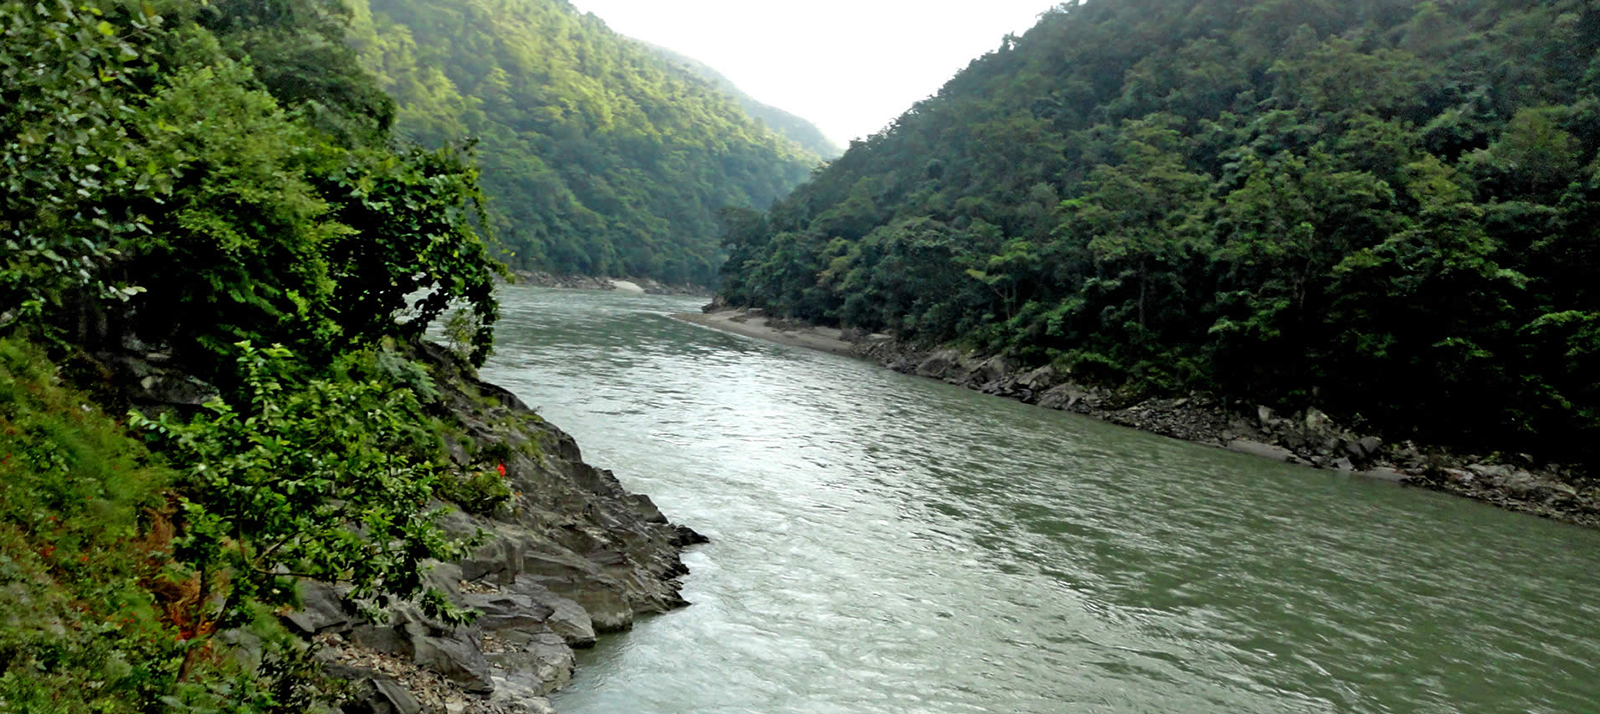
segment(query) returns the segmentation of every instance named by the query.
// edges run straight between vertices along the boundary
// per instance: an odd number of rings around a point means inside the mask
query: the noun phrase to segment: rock
[[[350,641],[361,647],[381,653],[410,658],[414,653],[414,639],[426,635],[427,630],[420,612],[415,605],[405,604],[391,608],[386,622],[378,623],[363,623],[353,628],[349,634]]]
[[[1266,406],[1257,406],[1257,417],[1258,425],[1264,429],[1272,427],[1277,421],[1274,410]]]
[[[710,543],[710,539],[706,536],[685,525],[678,524],[674,526],[673,533],[670,542],[671,545],[681,548],[693,545]]]
[[[571,599],[558,595],[530,576],[519,576],[509,589],[551,610],[543,624],[562,638],[568,645],[575,648],[585,648],[593,646],[596,641],[596,629],[588,611]]]
[[[1501,486],[1509,493],[1519,498],[1533,500],[1544,500],[1550,497],[1553,492],[1551,488],[1528,472],[1519,470],[1513,473],[1501,482]]]
[[[1396,483],[1401,483],[1408,480],[1410,476],[1391,468],[1375,468],[1360,472],[1360,476]]]
[[[543,604],[536,603],[526,595],[514,593],[497,593],[495,594],[470,594],[463,597],[464,604],[480,612],[481,616],[476,623],[485,630],[490,631],[536,627],[543,625],[554,612],[553,608]]]
[[[427,585],[443,592],[455,599],[459,599],[460,594],[460,583],[465,580],[463,571],[459,566],[453,563],[436,563],[432,564],[425,576],[425,581]]]
[[[1234,451],[1253,455],[1287,463],[1292,462],[1296,459],[1295,454],[1288,449],[1282,447],[1244,439],[1236,439],[1228,443],[1227,449]]]
[[[983,361],[976,366],[974,372],[970,379],[975,380],[980,384],[987,385],[996,385],[996,394],[1000,391],[999,385],[1003,383],[1015,373],[1016,369],[1011,361],[1002,356],[995,356]]]
[[[630,494],[633,503],[639,512],[643,515],[646,522],[661,524],[667,524],[668,520],[665,516],[647,495],[643,494]]]
[[[1037,392],[1048,390],[1056,385],[1059,378],[1052,366],[1047,365],[1021,375],[1017,380],[1018,386]]]
[[[538,693],[538,687],[531,686],[523,679],[511,677],[496,677],[496,690],[489,700],[489,704],[508,714],[557,714],[548,699]]]
[[[1356,470],[1353,462],[1347,458],[1339,458],[1331,463],[1331,468],[1345,472],[1353,472]]]
[[[497,690],[503,684],[511,684],[531,696],[542,696],[565,687],[571,681],[576,665],[576,658],[571,648],[566,645],[559,636],[552,633],[544,633],[516,650],[486,655],[494,667],[506,675],[496,675]]]
[[[920,362],[915,368],[914,373],[920,376],[941,379],[951,379],[960,366],[961,360],[960,354],[953,350],[941,350],[930,355]]]
[[[420,714],[422,707],[412,694],[392,678],[384,678],[364,679],[355,685],[350,698],[340,707],[344,714]]]
[[[1088,396],[1088,392],[1079,386],[1069,383],[1065,383],[1046,390],[1038,399],[1038,405],[1045,408],[1062,410],[1070,408]]]
[[[1469,471],[1451,468],[1444,468],[1439,470],[1443,477],[1448,481],[1463,485],[1468,485],[1473,483],[1477,480],[1477,476]]]
[[[1357,462],[1364,462],[1375,458],[1381,453],[1382,441],[1376,437],[1368,436],[1354,441],[1349,441],[1344,444],[1345,451]]]
[[[517,542],[510,538],[496,537],[481,545],[469,556],[456,563],[460,570],[460,579],[470,581],[481,580],[489,576],[509,572],[513,574],[521,570],[523,565],[522,550]]]
[[[1306,409],[1304,422],[1307,429],[1313,432],[1321,432],[1333,428],[1333,420],[1327,416],[1328,415],[1313,407]]]
[[[328,584],[311,581],[305,581],[300,584],[299,592],[301,605],[299,610],[284,615],[282,619],[294,629],[304,635],[314,635],[327,631],[347,631],[351,625],[351,619],[345,608],[344,600],[336,590]]]
[[[493,691],[492,670],[478,644],[462,633],[442,637],[418,637],[413,639],[413,663],[434,671],[461,685],[465,692],[485,694]]]
[[[1512,467],[1504,465],[1471,464],[1466,469],[1480,477],[1493,482],[1500,482],[1512,477],[1515,471]]]

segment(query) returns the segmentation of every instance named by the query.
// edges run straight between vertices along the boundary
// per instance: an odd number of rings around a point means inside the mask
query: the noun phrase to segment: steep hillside
[[[643,46],[613,32],[596,16],[580,14],[564,0],[472,0],[446,4],[396,0],[355,0],[353,38],[365,64],[397,100],[399,133],[429,146],[466,134],[477,137],[491,224],[512,266],[594,275],[636,275],[672,282],[712,282],[722,258],[715,214],[725,207],[766,207],[806,177],[820,159],[747,116],[732,98],[672,67]]]
[[[1579,0],[1531,4],[1501,0],[1302,2],[1298,0],[1100,0],[1061,5],[1021,38],[1009,38],[883,132],[858,145],[766,215],[746,214],[729,229],[736,246],[725,274],[725,297],[791,316],[878,330],[929,343],[952,342],[1070,371],[1076,379],[1152,393],[1207,391],[1234,399],[1298,408],[1313,405],[1394,436],[1592,460],[1600,440],[1600,198],[1600,6]]]
[[[580,459],[575,443],[508,394],[474,379],[492,344],[498,266],[477,233],[478,172],[459,148],[402,149],[391,132],[394,108],[347,44],[338,0],[170,0],[45,3],[0,2],[0,373],[0,712],[23,714],[132,714],[173,711],[279,714],[342,711],[544,711],[541,697],[570,678],[574,647],[593,643],[595,631],[627,626],[635,615],[680,606],[678,551],[696,536]],[[533,645],[492,668],[489,633]],[[419,342],[450,306],[447,348]]]
[[[748,115],[757,119],[806,150],[828,160],[838,157],[843,151],[810,122],[803,118],[773,106],[765,104],[747,95],[731,80],[713,68],[699,61],[669,49],[645,43],[656,53],[672,64],[708,82],[717,89],[732,97]]]

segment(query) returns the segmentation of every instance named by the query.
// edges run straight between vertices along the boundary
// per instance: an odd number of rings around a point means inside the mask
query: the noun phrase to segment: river
[[[554,700],[562,714],[962,714],[1341,712],[1579,714],[1600,711],[1600,534],[1443,495],[1267,461],[1154,436],[896,373],[850,359],[728,335],[667,318],[704,301],[638,294],[504,288],[498,351],[484,371],[576,437],[590,462],[614,470],[629,488],[649,494],[669,516],[713,538],[687,555],[689,608],[648,619],[581,655],[578,678]]]

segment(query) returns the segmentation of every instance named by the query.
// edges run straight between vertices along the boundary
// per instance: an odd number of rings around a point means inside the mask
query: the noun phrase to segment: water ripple
[[[578,437],[588,457],[716,541],[689,555],[691,608],[648,620],[585,655],[577,682],[556,703],[567,714],[921,713],[1196,712],[1590,713],[1600,701],[1600,606],[1592,597],[1600,560],[1600,535],[1433,494],[1255,460],[988,397],[841,358],[768,344],[672,321],[663,313],[696,309],[683,299],[514,288],[504,291],[499,351],[485,371]]]

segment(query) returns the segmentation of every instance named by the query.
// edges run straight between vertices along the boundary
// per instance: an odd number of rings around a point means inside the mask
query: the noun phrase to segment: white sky
[[[998,48],[1005,33],[1023,34],[1056,0],[609,0],[570,0],[580,10],[598,15],[615,31],[691,56],[726,75],[751,97],[809,119],[841,147],[881,129],[916,102],[931,95],[974,58]]]

